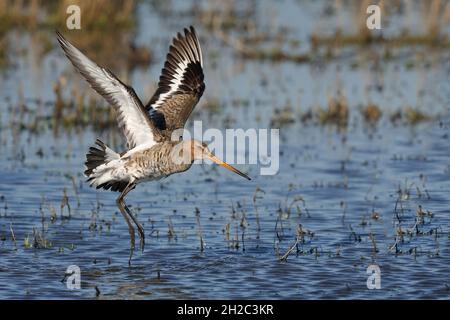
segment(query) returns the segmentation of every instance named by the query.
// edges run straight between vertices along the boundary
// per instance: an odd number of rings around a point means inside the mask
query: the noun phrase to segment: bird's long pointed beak
[[[236,169],[230,165],[223,161],[218,158],[212,154],[208,154],[207,157],[214,162],[235,173],[249,180],[251,180],[251,178],[247,176],[247,175]]]

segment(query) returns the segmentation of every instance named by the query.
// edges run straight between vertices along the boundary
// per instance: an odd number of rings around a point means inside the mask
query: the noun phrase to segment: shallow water
[[[129,237],[126,225],[115,204],[116,194],[89,188],[82,175],[85,152],[98,136],[111,141],[110,132],[62,131],[57,137],[50,131],[37,135],[7,127],[10,115],[2,111],[0,141],[0,298],[54,299],[95,298],[97,286],[101,299],[213,298],[338,299],[359,298],[400,299],[419,298],[450,299],[449,275],[450,189],[449,131],[450,115],[449,52],[432,53],[414,68],[407,67],[404,59],[382,64],[377,69],[364,52],[355,52],[347,59],[309,64],[279,63],[240,60],[229,47],[217,48],[218,40],[199,27],[205,53],[206,92],[203,100],[218,98],[222,109],[217,113],[208,112],[200,103],[190,120],[203,120],[203,128],[270,128],[274,108],[292,104],[295,122],[280,127],[280,163],[278,175],[261,177],[258,165],[238,165],[253,178],[249,182],[227,171],[207,165],[195,165],[187,172],[156,182],[141,185],[126,198],[147,233],[144,253],[136,250],[129,268]],[[23,97],[31,109],[35,98],[53,102],[52,84],[63,71],[73,75],[69,81],[81,81],[56,47],[43,58],[39,71],[31,68],[30,54],[18,56],[16,66],[1,75],[0,101],[4,110],[19,103],[18,83],[23,86]],[[131,75],[131,82],[141,97],[148,96],[147,83],[154,84],[161,68],[170,36],[193,20],[183,16],[169,26],[152,5],[142,3],[139,13],[138,43],[159,39],[153,50],[156,60],[148,70],[136,70]],[[258,6],[259,14],[275,12],[273,22],[262,23],[262,29],[287,24],[300,39],[306,39],[313,15],[320,16],[322,7],[306,2],[284,2],[280,7],[265,3]],[[299,114],[318,105],[324,106],[340,85],[351,110],[350,124],[344,129],[299,122]],[[435,116],[433,120],[415,125],[393,125],[388,115],[407,105],[418,106]],[[364,125],[357,106],[373,102],[382,108],[383,116],[375,127]],[[69,290],[62,280],[69,265],[78,265],[81,270],[81,290]],[[367,289],[367,266],[377,264],[381,270],[381,290]],[[294,242],[299,223],[306,234],[302,243],[282,262],[278,260]],[[32,248],[33,230],[52,243],[49,248]],[[414,228],[418,208],[433,213]],[[288,17],[296,12],[306,17],[298,26]],[[64,187],[67,191],[70,208],[60,208]],[[394,249],[399,224],[405,236]],[[28,36],[19,34],[18,46],[27,46]],[[289,215],[285,211],[297,196],[304,201],[295,202]],[[255,210],[253,196],[258,186],[263,192],[258,193]],[[351,65],[356,61],[368,61],[355,68]],[[32,247],[26,248],[23,241],[28,237]],[[399,197],[399,188],[408,194]],[[200,237],[206,242],[202,251]],[[280,224],[279,207],[283,212]]]

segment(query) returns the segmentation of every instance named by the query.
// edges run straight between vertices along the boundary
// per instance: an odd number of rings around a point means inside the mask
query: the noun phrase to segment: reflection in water
[[[145,100],[153,93],[171,36],[186,25],[195,24],[203,45],[207,92],[193,115],[213,129],[280,127],[280,173],[274,176],[258,176],[259,167],[243,166],[253,179],[251,184],[210,166],[195,166],[185,174],[138,187],[129,202],[135,204],[132,209],[145,228],[148,240],[145,253],[135,255],[134,265],[128,269],[128,232],[114,204],[116,194],[89,189],[82,175],[85,150],[97,136],[120,151],[124,140],[115,128],[114,113],[83,82],[57,48],[52,28],[62,24],[46,16],[52,27],[10,26],[7,30],[0,28],[0,103],[3,111],[0,115],[0,298],[128,298],[145,299],[168,298],[449,298],[448,268],[450,219],[448,212],[449,169],[449,116],[448,49],[448,28],[446,8],[436,11],[436,1],[386,5],[385,10],[390,22],[383,28],[383,36],[396,38],[402,29],[410,29],[410,41],[424,44],[411,46],[406,43],[358,43],[347,35],[358,34],[361,3],[337,1],[335,5],[297,1],[226,4],[215,2],[173,2],[137,2],[114,11],[125,18],[113,29],[88,24],[82,32],[64,32],[68,38],[96,61],[109,66]],[[69,264],[81,267],[81,291],[69,291],[61,280]],[[368,290],[366,268],[372,263],[381,266],[382,290]],[[38,7],[59,19],[65,1],[50,7]],[[143,63],[130,62],[137,48],[143,48]],[[342,30],[340,44],[329,42],[338,26]],[[441,46],[431,44],[433,37],[442,37]],[[93,14],[84,21],[103,21]]]

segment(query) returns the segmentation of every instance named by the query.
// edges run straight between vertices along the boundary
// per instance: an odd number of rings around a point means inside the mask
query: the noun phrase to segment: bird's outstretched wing
[[[154,122],[158,129],[162,130],[166,138],[170,138],[171,133],[176,129],[183,128],[189,116],[205,90],[202,55],[201,48],[194,28],[192,26],[188,29],[184,29],[184,34],[178,33],[169,49],[164,66],[159,81],[157,90],[146,106],[147,111]]]
[[[159,138],[158,131],[155,125],[149,117],[141,102],[133,89],[122,82],[109,70],[99,66],[88,58],[68,41],[57,31],[58,41],[70,61],[95,91],[101,95],[112,105],[116,108],[118,124],[122,128],[128,143],[128,148],[131,149],[139,145],[145,145],[149,147],[157,142]]]

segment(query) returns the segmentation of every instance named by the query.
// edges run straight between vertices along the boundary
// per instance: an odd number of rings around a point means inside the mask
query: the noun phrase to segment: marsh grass
[[[259,214],[257,206],[257,199],[263,199],[263,196],[258,196],[258,194],[265,194],[265,191],[258,187],[256,187],[255,191],[252,198],[253,206],[255,213],[256,222],[257,228],[257,238],[259,238],[259,233],[261,229],[260,222]]]
[[[64,26],[66,15],[65,10],[68,4],[80,4],[83,11],[83,32],[74,31],[67,34],[68,38],[90,57],[116,71],[125,82],[135,66],[147,66],[151,60],[151,53],[145,48],[138,48],[133,43],[135,1],[108,1],[104,0],[89,2],[64,0],[52,2],[37,0],[28,1],[10,0],[0,0],[0,6],[2,14],[9,17],[0,20],[0,66],[6,57],[1,58],[8,46],[6,34],[16,28],[29,32],[35,37],[39,36],[39,43],[44,53],[58,47],[51,31],[48,39],[41,33],[34,33],[35,28],[50,30]],[[17,134],[22,131],[41,133],[51,129],[56,137],[62,130],[70,132],[90,128],[98,132],[116,126],[115,112],[107,105],[84,84],[67,61],[68,76],[64,74],[53,84],[54,101],[50,102],[54,107],[50,110],[46,110],[48,103],[40,101],[34,109],[24,101],[12,108],[9,126]],[[297,39],[292,39],[290,31],[281,29],[268,32],[259,30],[255,14],[250,7],[243,8],[231,3],[192,9],[190,13],[196,16],[203,28],[211,31],[245,58],[252,59],[267,59],[279,62],[283,61],[312,62],[308,59],[312,55],[317,56],[317,48],[327,41],[321,41],[320,36],[311,36],[312,52],[300,53],[301,45]],[[281,107],[273,105],[270,125],[279,128],[295,123],[299,120],[304,123],[312,122],[319,125],[330,125],[346,128],[354,108],[348,105],[345,95],[340,92],[329,98],[328,105],[318,106],[301,113],[297,107],[288,101]],[[435,0],[427,6],[430,19],[429,33],[441,39],[446,36],[444,31],[450,15],[448,6],[442,10],[443,4]],[[406,106],[397,112],[387,115],[393,124],[415,125],[437,118],[420,109]],[[359,111],[366,124],[373,126],[382,118],[382,106],[367,104]],[[222,112],[224,105],[218,97],[208,97],[198,106],[208,112],[208,116],[213,117]],[[332,52],[343,36],[339,31],[333,38],[334,44],[329,46],[330,57],[336,55]],[[370,43],[381,40],[367,39],[367,28],[360,28],[361,43]],[[250,105],[250,101],[232,98],[232,105],[245,107]],[[283,43],[292,43],[293,50],[285,53],[279,49]],[[235,121],[231,116],[223,120],[227,126],[232,126]],[[388,47],[382,52],[392,56],[392,48]],[[68,86],[74,83],[76,78],[82,86]],[[108,28],[105,28],[105,19],[108,19]],[[125,32],[113,32],[120,29]],[[112,134],[112,139],[118,138]]]
[[[379,121],[382,115],[381,109],[376,105],[374,104],[369,104],[361,108],[361,112],[363,116],[365,122],[369,124],[374,125]]]
[[[2,32],[0,28],[0,70],[7,66],[8,62],[7,51],[8,53],[8,44],[7,40],[5,36],[5,32],[4,31]]]
[[[271,119],[270,126],[280,128],[293,123],[295,122],[295,118],[293,109],[291,103],[288,101],[285,106],[280,109],[278,108],[274,108],[273,111],[273,115]]]
[[[291,245],[284,255],[279,256],[279,261],[287,261],[287,259],[294,250],[296,251],[296,255],[314,254],[317,258],[319,254],[317,247],[311,247],[308,249],[303,246],[307,243],[306,237],[310,238],[309,239],[309,243],[314,237],[314,233],[310,230],[304,229],[300,223],[296,230],[296,235],[294,243]]]
[[[342,94],[339,93],[335,96],[329,98],[329,102],[325,107],[317,106],[301,112],[295,112],[293,106],[288,102],[285,106],[280,108],[274,107],[272,116],[270,120],[270,127],[282,128],[293,124],[297,122],[322,126],[334,126],[343,129],[347,128],[350,123],[350,119],[362,120],[363,124],[370,128],[374,128],[379,123],[383,116],[382,108],[376,105],[371,103],[357,107],[353,107],[349,106],[346,99]],[[420,108],[406,105],[391,113],[385,112],[387,117],[393,125],[410,126],[414,126],[439,119],[441,115],[440,113],[434,114],[428,113]],[[357,117],[356,111],[361,116]]]
[[[399,184],[397,194],[397,199],[394,207],[393,222],[394,220],[395,236],[394,243],[388,247],[388,252],[396,255],[414,255],[414,257],[421,255],[437,256],[440,254],[438,238],[444,236],[444,232],[441,227],[431,227],[434,216],[433,212],[429,210],[425,210],[419,201],[425,201],[431,198],[423,180],[421,186],[415,182],[408,182],[406,179],[403,184]],[[422,237],[433,237],[436,246],[434,251],[422,251],[417,240]],[[415,215],[411,216],[411,206],[415,206]]]
[[[52,29],[65,27],[68,15],[66,11],[69,5],[78,5],[81,9],[83,13],[83,28],[89,30],[98,29],[107,31],[112,25],[117,28],[130,28],[134,26],[133,21],[130,17],[135,9],[135,1],[117,1],[99,0],[93,1],[71,0],[48,1],[44,0],[31,0],[27,1],[19,0],[0,0],[0,30],[7,30],[14,27],[29,30],[35,30],[38,28],[45,28]]]
[[[438,48],[446,48],[450,47],[450,42],[447,34],[443,32],[450,18],[450,6],[445,1],[437,0],[428,1],[420,3],[421,5],[422,19],[425,23],[422,32],[418,34],[412,34],[408,28],[404,28],[398,35],[388,37],[378,32],[372,32],[366,26],[367,15],[366,10],[371,1],[364,0],[359,2],[360,6],[354,18],[357,22],[357,30],[353,33],[346,33],[339,27],[337,27],[335,33],[331,35],[321,35],[317,33],[313,33],[311,37],[311,44],[313,48],[317,48],[321,46],[336,48],[336,47],[353,46],[385,46],[388,48],[396,48],[404,46],[424,46]],[[399,9],[396,7],[402,5],[398,2],[380,1],[381,15],[389,17]]]
[[[174,239],[176,242],[177,237],[176,234],[172,221],[173,220],[169,217],[168,227],[168,231],[167,235],[169,239],[170,240]]]
[[[429,121],[433,119],[432,116],[429,115],[420,110],[416,109],[418,108],[407,107],[404,111],[404,117],[407,123],[414,125],[423,122]]]
[[[391,59],[402,56],[395,49],[403,47],[421,46],[435,50],[444,50],[450,46],[449,38],[445,31],[450,17],[450,6],[443,1],[435,0],[421,3],[422,20],[424,26],[422,32],[417,33],[410,31],[411,27],[405,27],[400,34],[387,36],[380,32],[374,32],[366,27],[367,14],[366,9],[370,3],[369,1],[354,2],[353,7],[360,7],[354,12],[352,17],[355,27],[353,31],[345,31],[338,25],[334,34],[323,34],[318,31],[313,31],[309,39],[309,48],[303,45],[293,36],[291,31],[284,28],[271,28],[270,31],[258,29],[259,24],[251,6],[239,6],[234,3],[217,4],[203,8],[197,7],[193,10],[199,22],[226,46],[233,48],[238,55],[244,59],[268,61],[275,63],[283,62],[304,63],[333,60],[340,57],[341,48],[348,47],[363,48],[369,51],[375,48],[384,48],[378,52],[383,52],[382,57],[386,59]],[[380,1],[382,15],[391,18],[399,9],[399,4],[395,2]],[[334,6],[337,12],[348,10],[348,6],[343,6],[340,2],[336,2]],[[288,49],[281,44],[290,44]]]
[[[195,208],[195,213],[197,225],[197,234],[199,238],[200,243],[199,250],[200,248],[200,252],[202,252],[205,250],[205,246],[206,244],[204,240],[203,231],[200,220],[200,211],[198,207]]]
[[[348,123],[349,117],[349,110],[348,106],[347,101],[343,95],[338,95],[338,98],[330,98],[327,109],[319,109],[318,115],[318,119],[320,124],[334,124],[341,127],[346,127]]]
[[[84,103],[85,99],[85,94],[77,91],[73,89],[68,100],[66,100],[62,97],[63,81],[59,80],[54,86],[55,98],[56,98],[52,117],[53,131],[57,136],[60,127],[70,130],[74,128],[84,128],[90,126],[98,130],[102,130],[110,127],[116,124],[115,113],[113,109],[103,103],[97,103],[92,96],[88,100],[87,104]]]
[[[11,30],[20,30],[31,34],[33,38],[39,38],[37,46],[42,47],[44,52],[50,51],[55,38],[53,30],[61,30],[65,34],[83,51],[89,52],[89,56],[96,61],[101,61],[111,68],[116,69],[124,64],[129,70],[137,67],[148,66],[152,58],[149,48],[136,46],[131,40],[130,36],[135,26],[134,14],[136,7],[136,1],[116,1],[98,0],[94,1],[70,0],[49,1],[41,0],[24,1],[20,0],[0,0],[0,68],[6,66],[8,62],[7,56],[8,40],[6,36]],[[68,5],[78,5],[82,12],[82,30],[67,31],[66,22],[68,16],[66,12]],[[117,34],[116,30],[124,31]]]
[[[276,220],[274,230],[274,248],[275,254],[280,261],[286,261],[291,254],[295,250],[297,256],[300,255],[314,254],[317,258],[319,255],[318,248],[312,245],[312,241],[315,235],[314,231],[304,228],[302,224],[297,224],[294,242],[289,247],[285,253],[281,255],[281,247],[287,238],[289,238],[289,231],[290,227],[285,225],[284,221],[289,222],[293,219],[292,214],[296,213],[296,219],[311,218],[306,202],[302,195],[294,195],[295,187],[290,185],[287,193],[283,200],[279,204],[276,213]]]

